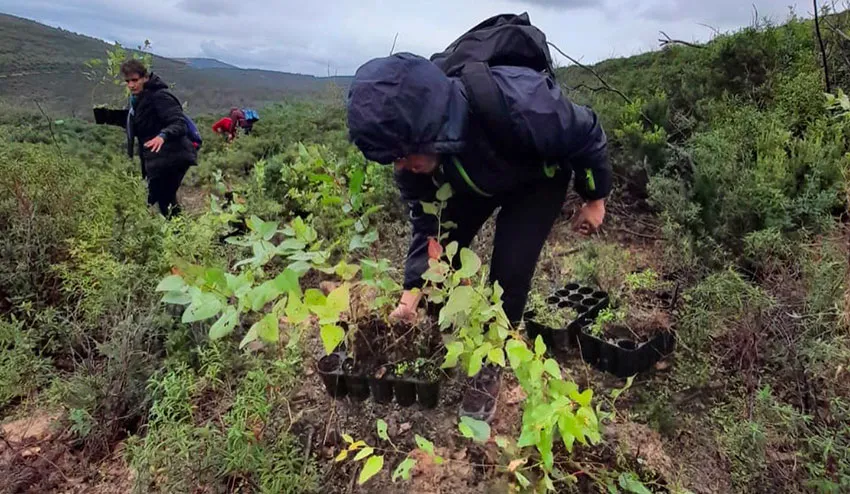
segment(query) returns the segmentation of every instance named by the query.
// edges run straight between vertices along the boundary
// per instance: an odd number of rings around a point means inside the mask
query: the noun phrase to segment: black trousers
[[[501,208],[497,216],[489,278],[491,282],[498,282],[504,290],[503,306],[508,319],[513,323],[518,322],[522,316],[539,256],[565,201],[570,181],[570,175],[559,171],[554,178],[546,178],[505,194],[489,198],[457,195],[449,200],[442,217],[442,221],[454,221],[459,227],[450,231],[446,243],[457,241],[460,247],[468,247],[482,226],[497,208]]]
[[[185,165],[178,165],[164,171],[153,178],[148,177],[148,204],[151,205],[157,204],[162,215],[168,218],[180,214],[181,209],[177,201],[177,192],[189,167]]]

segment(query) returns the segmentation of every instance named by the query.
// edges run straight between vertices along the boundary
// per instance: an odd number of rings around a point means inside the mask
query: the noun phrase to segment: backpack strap
[[[528,151],[517,145],[517,136],[515,132],[506,101],[493,76],[488,65],[482,62],[473,62],[465,64],[460,77],[467,91],[467,96],[472,112],[476,117],[489,137],[493,146],[504,156],[508,158],[524,156],[528,158]]]

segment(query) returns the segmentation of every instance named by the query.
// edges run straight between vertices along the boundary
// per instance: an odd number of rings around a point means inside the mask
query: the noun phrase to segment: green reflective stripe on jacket
[[[591,169],[586,169],[586,175],[588,190],[591,191],[596,191],[595,180]]]
[[[492,195],[485,192],[475,185],[457,158],[453,157],[453,162],[458,172],[466,184],[476,193],[483,196],[488,197],[492,197]]]

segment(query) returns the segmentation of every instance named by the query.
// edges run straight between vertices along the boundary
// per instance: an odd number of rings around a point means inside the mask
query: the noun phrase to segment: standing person
[[[168,217],[178,214],[181,209],[177,201],[177,192],[189,167],[197,164],[197,151],[189,136],[189,131],[180,101],[168,90],[167,84],[158,76],[150,72],[140,60],[131,59],[121,64],[121,73],[131,94],[127,126],[127,139],[128,153],[132,159],[134,152],[134,141],[138,141],[138,148],[143,176],[148,182],[148,205],[157,204],[162,215]]]
[[[428,242],[438,234],[437,218],[424,213],[421,203],[434,201],[439,185],[448,182],[454,191],[442,213],[442,220],[456,223],[445,242],[457,241],[460,248],[468,247],[485,221],[498,209],[489,279],[504,288],[503,306],[510,323],[520,322],[540,252],[564,203],[571,179],[584,202],[574,221],[574,229],[588,235],[600,227],[605,215],[605,200],[611,188],[611,171],[608,161],[606,136],[593,111],[573,103],[562,96],[558,85],[540,71],[520,66],[495,66],[485,69],[505,107],[503,114],[511,120],[501,127],[507,131],[497,140],[489,112],[475,111],[471,88],[459,77],[450,77],[432,61],[410,53],[401,53],[368,61],[357,70],[349,89],[348,124],[351,140],[368,159],[395,167],[394,178],[408,209],[413,232],[406,258],[403,293],[391,318],[414,322],[421,299],[422,276],[428,267]],[[500,381],[497,368],[487,367],[472,379],[471,392],[465,393],[460,414],[487,421],[493,418]]]

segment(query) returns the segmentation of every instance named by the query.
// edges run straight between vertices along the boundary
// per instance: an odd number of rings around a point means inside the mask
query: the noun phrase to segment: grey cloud
[[[192,12],[210,16],[219,16],[237,13],[240,3],[230,0],[181,0],[178,7],[188,12]]]
[[[133,47],[150,38],[155,54],[171,57],[209,56],[241,67],[288,71],[323,76],[329,73],[351,74],[368,59],[388,55],[395,33],[400,33],[395,51],[408,51],[426,56],[441,50],[473,25],[497,13],[526,11],[533,22],[545,32],[548,39],[585,64],[613,56],[626,56],[657,47],[658,30],[663,30],[678,39],[706,38],[711,32],[697,23],[710,24],[722,30],[748,25],[752,17],[750,0],[711,0],[710,4],[695,0],[500,0],[434,0],[428,5],[418,2],[389,2],[385,0],[328,0],[316,1],[292,0],[158,0],[155,8],[137,0],[0,0],[0,10],[110,41],[116,40]],[[760,14],[785,19],[787,0],[755,0]],[[799,14],[807,14],[806,8],[801,5]]]

